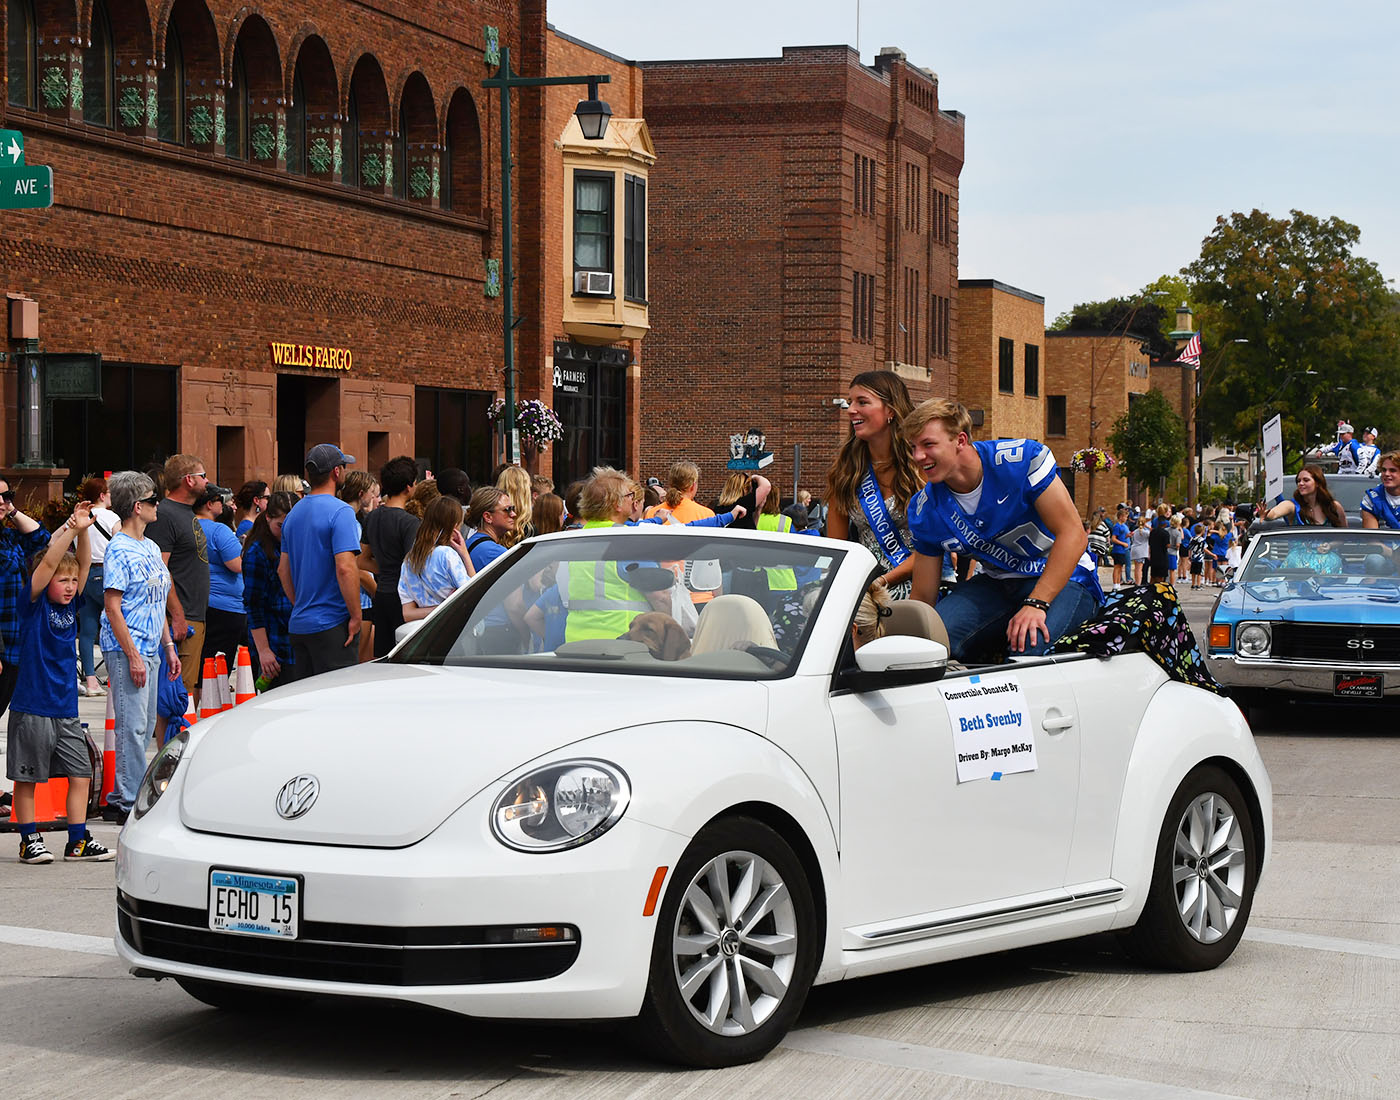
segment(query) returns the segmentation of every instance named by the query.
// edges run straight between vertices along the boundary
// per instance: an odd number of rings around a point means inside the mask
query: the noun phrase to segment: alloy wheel
[[[1229,802],[1217,792],[1205,792],[1188,803],[1177,828],[1174,842],[1173,883],[1178,914],[1188,933],[1201,944],[1213,944],[1228,933],[1239,914],[1246,885],[1246,854],[1241,820]]]
[[[798,924],[794,905],[786,884],[771,863],[748,851],[730,851],[712,858],[692,879],[679,906],[672,938],[673,971],[681,997],[695,1019],[711,1032],[727,1036],[745,1035],[762,1026],[783,1001],[791,985],[798,958]]]

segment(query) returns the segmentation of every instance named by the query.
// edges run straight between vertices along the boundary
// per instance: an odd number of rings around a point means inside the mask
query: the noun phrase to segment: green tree
[[[1129,336],[1140,344],[1144,354],[1157,358],[1174,358],[1175,346],[1165,335],[1174,328],[1175,304],[1166,305],[1170,300],[1167,296],[1149,297],[1146,289],[1142,294],[1100,301],[1077,304],[1073,309],[1056,317],[1049,327],[1053,331],[1072,331],[1090,333],[1122,333],[1127,325],[1130,329]]]
[[[1108,447],[1117,458],[1120,476],[1129,477],[1142,486],[1154,488],[1181,463],[1185,439],[1185,424],[1160,391],[1149,390],[1130,399],[1129,410],[1119,417],[1107,439]]]
[[[1182,271],[1194,287],[1194,301],[1218,320],[1212,333],[1214,348],[1241,337],[1249,342],[1233,349],[1202,388],[1199,421],[1215,437],[1252,445],[1260,423],[1278,411],[1282,416],[1285,450],[1291,457],[1310,446],[1317,433],[1330,440],[1335,422],[1343,417],[1384,426],[1400,424],[1389,376],[1400,354],[1400,301],[1374,263],[1354,253],[1360,229],[1336,217],[1320,218],[1295,210],[1282,220],[1257,210],[1221,217],[1203,243],[1200,257]]]

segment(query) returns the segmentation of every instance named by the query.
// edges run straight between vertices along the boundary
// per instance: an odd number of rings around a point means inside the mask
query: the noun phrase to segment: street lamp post
[[[509,48],[501,47],[498,74],[483,81],[483,87],[500,89],[502,246],[501,279],[503,323],[504,397],[504,419],[506,459],[511,464],[518,460],[515,412],[515,363],[514,330],[523,319],[514,316],[513,230],[511,124],[511,90],[516,88],[564,85],[588,85],[588,99],[579,102],[575,113],[584,137],[589,140],[602,140],[612,111],[609,105],[597,98],[597,84],[611,82],[608,75],[545,77],[522,77],[511,70]]]

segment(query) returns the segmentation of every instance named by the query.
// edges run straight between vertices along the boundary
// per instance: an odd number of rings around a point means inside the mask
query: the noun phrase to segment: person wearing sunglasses
[[[104,605],[99,640],[109,675],[108,687],[115,719],[116,765],[115,785],[103,814],[104,820],[123,824],[134,802],[146,765],[146,746],[156,729],[158,680],[162,652],[168,663],[167,676],[173,681],[182,675],[182,666],[165,612],[172,581],[159,547],[146,533],[163,507],[153,481],[141,472],[129,470],[114,474],[108,483],[112,509],[122,525],[107,545],[104,560]]]
[[[474,529],[466,541],[466,549],[474,571],[478,573],[491,562],[507,552],[506,542],[516,529],[518,510],[510,494],[493,486],[484,486],[473,491],[466,515],[467,527]],[[528,635],[524,620],[526,610],[523,593],[516,593],[486,615],[482,641],[483,653],[516,653]]]
[[[21,596],[27,597],[28,564],[33,555],[49,546],[50,537],[40,524],[16,506],[16,492],[7,481],[0,479],[0,663],[0,716],[7,710],[18,682],[20,657]]]

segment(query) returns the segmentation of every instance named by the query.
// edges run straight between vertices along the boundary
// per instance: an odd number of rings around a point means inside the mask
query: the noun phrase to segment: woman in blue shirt
[[[226,505],[223,498],[223,490],[211,484],[194,506],[194,513],[205,535],[210,575],[210,588],[202,660],[223,653],[230,671],[236,665],[238,646],[246,644],[247,627],[243,603],[242,548],[235,534],[220,518]]]

